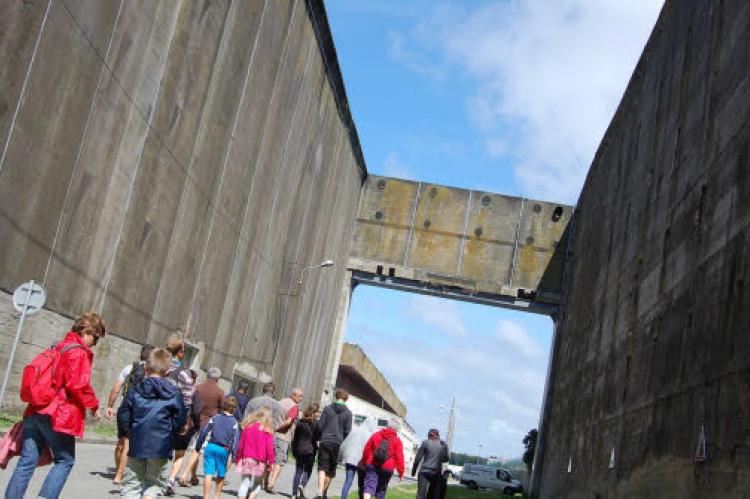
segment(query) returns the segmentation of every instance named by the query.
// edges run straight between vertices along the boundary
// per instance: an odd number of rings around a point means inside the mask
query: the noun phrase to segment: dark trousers
[[[371,465],[366,465],[363,487],[363,493],[369,494],[377,499],[385,499],[385,497],[390,480],[393,475],[394,471],[377,468]]]
[[[340,497],[342,499],[347,499],[348,494],[353,483],[355,475],[358,479],[358,496],[360,499],[363,497],[364,479],[364,470],[352,464],[346,463],[346,476]]]
[[[296,462],[295,473],[293,481],[293,486],[292,497],[298,497],[298,489],[300,485],[304,489],[311,475],[315,457],[314,454],[295,455]]]
[[[441,499],[441,488],[442,477],[440,473],[436,471],[421,471],[418,475],[418,482],[417,499]]]

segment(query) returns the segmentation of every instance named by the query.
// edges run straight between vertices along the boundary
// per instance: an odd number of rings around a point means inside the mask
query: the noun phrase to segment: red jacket
[[[395,431],[388,427],[373,434],[366,443],[363,453],[362,461],[364,466],[373,464],[373,455],[382,439],[390,440],[388,458],[381,466],[382,469],[389,470],[396,470],[402,479],[404,475],[404,465],[403,444]]]
[[[77,437],[82,437],[84,433],[85,421],[85,410],[90,409],[93,413],[100,407],[94,391],[90,384],[91,366],[94,354],[77,332],[69,332],[61,342],[56,346],[58,350],[71,343],[79,344],[83,348],[73,348],[63,353],[60,363],[63,369],[62,375],[63,387],[58,393],[55,399],[47,406],[40,409],[28,406],[23,416],[35,414],[49,415],[52,420],[52,430]]]

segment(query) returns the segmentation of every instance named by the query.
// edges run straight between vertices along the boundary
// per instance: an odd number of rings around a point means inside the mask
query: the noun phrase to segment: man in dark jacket
[[[164,487],[162,472],[172,454],[175,433],[184,425],[187,415],[179,390],[164,377],[170,367],[171,354],[163,349],[156,349],[151,352],[147,365],[148,377],[131,389],[118,410],[118,422],[130,435],[127,469],[123,481],[121,496],[125,498],[139,498],[150,499],[160,495]]]
[[[249,382],[245,380],[240,380],[235,389],[230,395],[235,397],[237,401],[237,408],[235,412],[235,417],[241,424],[247,405],[251,398],[248,393],[249,389]]]
[[[439,433],[437,429],[430,429],[428,433],[428,438],[422,442],[417,452],[413,465],[411,475],[414,476],[421,462],[421,467],[418,477],[418,484],[417,499],[423,499],[427,498],[436,499],[440,499],[443,483],[442,468],[442,464],[449,461],[449,452],[447,444],[439,439]]]
[[[352,414],[345,404],[349,396],[347,391],[343,389],[337,389],[335,393],[336,401],[324,409],[317,424],[317,431],[320,436],[320,442],[318,452],[318,484],[320,497],[325,497],[332,478],[335,476],[340,445],[352,429]]]

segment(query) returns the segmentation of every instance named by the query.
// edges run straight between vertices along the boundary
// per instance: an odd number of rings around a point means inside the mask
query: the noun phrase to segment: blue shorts
[[[218,478],[224,478],[226,474],[228,461],[229,457],[229,453],[227,449],[219,445],[210,442],[205,448],[204,453],[204,474],[207,476],[215,476]]]

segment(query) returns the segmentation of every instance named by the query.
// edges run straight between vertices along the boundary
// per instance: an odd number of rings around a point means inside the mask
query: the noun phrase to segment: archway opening
[[[448,437],[453,400],[455,404],[451,463],[460,466],[467,462],[479,462],[519,471],[526,469],[522,459],[525,449],[523,440],[529,431],[538,427],[551,349],[553,323],[548,316],[359,284],[353,292],[346,331],[344,353],[347,348],[360,349],[388,383],[369,388],[387,392],[389,387],[405,410],[406,433],[412,429],[414,444],[422,441],[431,427],[439,429],[442,439]],[[356,379],[342,354],[338,383],[368,385],[367,380]],[[394,406],[388,395],[368,400],[376,413],[385,406]],[[355,418],[369,409],[355,398],[354,410]]]

